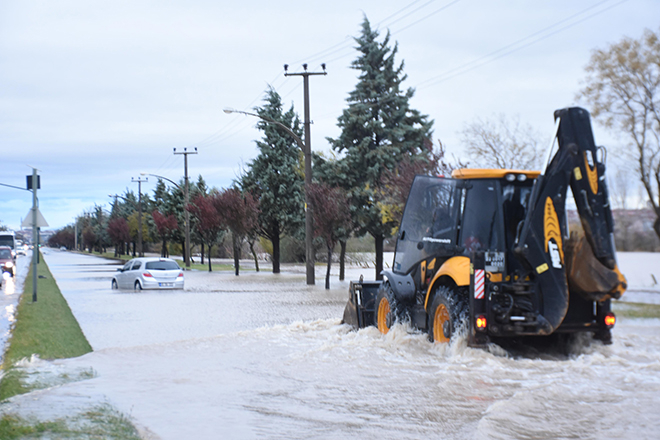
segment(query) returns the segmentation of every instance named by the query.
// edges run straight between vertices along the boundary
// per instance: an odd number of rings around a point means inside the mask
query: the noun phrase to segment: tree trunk
[[[376,276],[376,280],[382,280],[383,278],[381,273],[383,270],[383,244],[384,238],[382,234],[378,234],[374,236],[375,241],[376,259],[375,264]]]
[[[137,257],[136,256],[136,242],[132,242],[133,247],[132,254],[133,258]]]
[[[254,260],[256,272],[259,272],[259,267],[258,258],[256,253],[254,249],[254,241],[252,240],[253,241],[248,241],[250,250]]]
[[[653,226],[653,228],[659,239],[660,237],[660,213],[656,212],[656,216],[657,216]]]
[[[345,279],[345,265],[346,245],[346,241],[344,240],[345,241],[340,241],[340,257],[339,266],[340,264],[339,271],[339,280],[342,281]]]
[[[212,270],[211,259],[211,252],[212,246],[210,243],[208,246],[208,260],[209,272],[213,271]]]
[[[328,246],[327,249],[328,249],[328,253],[327,258],[328,256],[327,268],[325,280],[325,289],[328,290],[330,289],[330,273],[331,269],[332,251],[333,251],[332,247]]]
[[[272,261],[273,273],[280,273],[280,239],[279,234],[274,234],[272,239],[273,251],[273,256]]]
[[[203,242],[201,245],[201,263],[203,266],[204,262],[204,257],[205,247]]]
[[[166,241],[167,240],[163,239],[161,253],[161,257],[165,258],[167,257],[166,246]]]
[[[239,247],[240,242],[237,236],[233,231],[232,234],[233,255],[235,270],[235,275],[239,277],[239,269],[240,249],[240,245]]]
[[[181,244],[182,252],[182,256],[184,263],[186,260],[186,253],[185,244],[185,240],[184,240],[179,244]]]

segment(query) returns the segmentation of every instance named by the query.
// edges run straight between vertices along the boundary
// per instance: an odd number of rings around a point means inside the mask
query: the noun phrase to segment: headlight
[[[12,262],[7,262],[6,264],[5,262],[5,267],[8,268],[12,268],[14,266]]]

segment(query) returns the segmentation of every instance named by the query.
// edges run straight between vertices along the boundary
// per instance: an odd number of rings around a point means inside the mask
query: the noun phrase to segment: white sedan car
[[[112,280],[112,289],[133,289],[137,290],[148,289],[184,289],[184,275],[182,270],[174,260],[167,258],[146,258],[136,258],[129,261],[121,268],[117,269],[117,273]]]

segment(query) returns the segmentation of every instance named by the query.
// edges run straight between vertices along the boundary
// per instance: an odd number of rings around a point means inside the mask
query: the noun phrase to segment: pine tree
[[[260,154],[248,165],[248,170],[239,183],[243,192],[248,192],[258,199],[260,208],[259,221],[260,235],[272,242],[273,248],[273,273],[280,273],[280,238],[284,235],[300,235],[304,221],[304,192],[302,154],[294,139],[279,126],[262,120],[256,125],[264,134],[263,140],[256,142]],[[299,120],[292,106],[285,114],[279,93],[269,87],[262,107],[254,108],[258,115],[280,122],[301,137],[302,133]]]
[[[424,141],[431,137],[433,122],[416,110],[410,108],[409,101],[414,96],[414,90],[410,88],[404,91],[401,86],[406,77],[403,71],[403,61],[397,67],[395,60],[399,45],[389,48],[390,36],[389,31],[382,42],[377,41],[379,33],[371,28],[369,21],[365,16],[361,36],[355,39],[359,56],[350,66],[360,72],[358,83],[347,99],[348,106],[337,120],[342,132],[337,139],[328,139],[333,149],[341,157],[334,168],[335,179],[347,192],[351,206],[352,218],[360,234],[368,233],[374,237],[376,250],[376,278],[380,279],[383,266],[383,241],[390,233],[393,225],[383,219],[379,206],[381,194],[381,177],[385,170],[392,170],[403,161],[428,154],[428,149],[424,148]]]

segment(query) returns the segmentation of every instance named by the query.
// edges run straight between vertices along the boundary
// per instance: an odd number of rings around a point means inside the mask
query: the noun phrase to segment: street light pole
[[[148,182],[148,177],[143,180],[140,178],[136,179],[132,178],[132,183],[138,183],[139,190],[138,205],[138,257],[144,257],[143,248],[142,225],[142,216],[141,195],[141,182]]]
[[[37,302],[37,284],[38,258],[39,251],[38,242],[39,244],[38,236],[39,232],[37,224],[37,215],[38,205],[37,190],[39,186],[38,177],[36,168],[33,168],[32,179],[33,205],[32,217],[33,235],[33,255],[32,253],[33,265],[33,302]]]
[[[304,81],[304,110],[305,164],[305,194],[306,216],[305,220],[306,248],[306,265],[307,285],[315,285],[315,270],[314,272],[315,256],[313,246],[313,206],[310,195],[308,190],[312,182],[311,133],[310,107],[309,104],[309,76],[316,75],[327,75],[325,68],[325,64],[322,64],[323,72],[307,72],[307,64],[302,64],[304,72],[296,73],[288,73],[288,65],[284,64],[285,76],[302,76]]]
[[[311,156],[302,139],[297,135],[288,127],[280,122],[272,119],[268,117],[248,112],[231,109],[223,109],[226,114],[237,113],[255,117],[278,126],[288,133],[296,142],[299,148],[303,151],[305,160],[305,178],[304,182],[306,210],[305,211],[305,227],[306,261],[306,268],[307,284],[314,285],[314,272],[313,257],[310,261],[309,255],[313,255],[313,222],[312,213],[309,209],[308,198],[309,193],[308,189],[311,184]],[[307,165],[309,161],[309,170]],[[311,266],[309,263],[311,261]]]
[[[159,179],[165,180],[169,182],[179,189],[181,189],[180,185],[175,182],[172,180],[163,176],[158,175],[149,173],[145,173],[141,172],[140,175],[145,176],[150,176],[155,177]]]
[[[190,269],[191,265],[190,252],[191,247],[190,244],[190,226],[189,211],[184,207],[185,229],[185,240],[184,261],[187,269]],[[176,148],[174,148],[174,155],[184,155],[184,195],[185,205],[189,205],[189,192],[188,169],[188,160],[187,158],[189,154],[197,154],[197,148],[195,147],[193,152],[188,152],[186,147],[183,152],[176,152]]]
[[[315,258],[313,244],[313,207],[311,201],[309,189],[312,183],[311,131],[310,127],[311,123],[310,119],[309,100],[309,76],[314,75],[326,75],[325,64],[322,64],[323,72],[307,72],[307,64],[303,64],[304,72],[298,73],[288,73],[288,65],[284,65],[285,72],[285,76],[302,76],[304,80],[304,100],[305,98],[304,122],[305,142],[290,129],[290,128],[283,124],[270,118],[253,113],[231,109],[224,109],[225,114],[238,113],[259,118],[265,121],[279,126],[292,136],[304,154],[305,170],[304,186],[305,190],[305,237],[306,259],[306,280],[308,285],[315,285],[315,271],[314,264]]]

